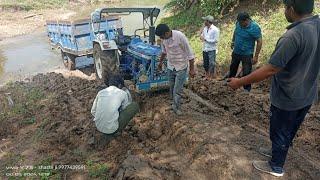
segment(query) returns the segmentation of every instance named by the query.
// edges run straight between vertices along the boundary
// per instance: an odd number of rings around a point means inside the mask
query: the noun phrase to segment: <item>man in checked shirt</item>
[[[193,52],[185,35],[181,32],[176,30],[172,30],[165,24],[159,24],[156,28],[155,34],[162,39],[162,53],[160,57],[159,62],[158,69],[162,70],[163,61],[166,56],[168,61],[167,64],[169,80],[170,90],[170,95],[173,100],[172,110],[178,115],[182,115],[181,108],[181,95],[184,83],[187,77],[187,70],[189,66],[189,74],[192,79],[195,75],[194,64],[194,59],[195,57]]]

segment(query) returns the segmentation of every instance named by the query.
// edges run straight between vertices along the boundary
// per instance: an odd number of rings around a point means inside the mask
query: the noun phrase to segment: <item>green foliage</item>
[[[217,16],[222,14],[225,9],[229,7],[230,8],[234,6],[238,1],[239,0],[190,0],[171,0],[167,5],[166,3],[165,9],[173,11],[177,11],[179,12],[190,9],[196,7],[202,9],[198,13],[202,15],[206,14],[210,14],[214,16]]]
[[[106,164],[102,163],[95,163],[90,160],[88,160],[86,164],[87,164],[87,167],[89,172],[89,176],[92,178],[107,179],[108,175],[107,177],[108,171],[108,166]]]
[[[210,14],[216,17],[219,17],[217,16],[222,15],[223,11],[228,7],[231,7],[236,4],[237,0],[201,0],[200,2],[200,6],[202,10],[203,8],[203,14]]]
[[[43,119],[43,120],[36,130],[36,131],[33,136],[32,138],[33,142],[37,141],[42,138],[45,133],[44,127],[50,122],[48,119]]]
[[[257,22],[260,26],[262,30],[263,40],[263,45],[262,50],[259,57],[259,63],[262,64],[266,63],[274,50],[277,41],[281,35],[285,32],[286,28],[289,24],[286,20],[284,14],[284,9],[278,6],[274,7],[269,10],[264,10],[263,12],[258,8],[251,6],[247,8],[252,17],[253,20]],[[201,19],[201,15],[196,12],[216,11],[213,6],[206,5],[207,9],[211,7],[214,9],[210,9],[206,10],[204,6],[203,8],[195,6],[187,11],[183,11],[169,17],[163,18],[161,21],[168,24],[172,29],[177,29],[183,31],[188,36],[190,44],[195,52],[197,58],[197,62],[202,62],[202,43],[200,39],[200,30],[203,22]],[[235,17],[231,15],[231,19],[225,17],[221,18],[220,22],[215,24],[220,30],[220,40],[218,46],[217,63],[222,67],[226,68],[230,65],[232,51],[230,47],[233,33],[235,25]],[[315,9],[315,13],[319,13],[320,9],[319,6]]]
[[[10,173],[14,172],[14,170],[10,168],[7,169],[7,167],[15,167],[21,163],[25,160],[25,157],[23,155],[13,152],[8,152],[8,153],[4,155],[1,159],[4,160],[5,158],[5,161],[3,161],[3,164],[0,164],[0,174],[3,175],[6,173]]]
[[[175,10],[181,11],[182,10],[186,10],[189,4],[189,1],[185,0],[171,0],[171,1],[167,3],[164,7],[164,9]]]
[[[21,3],[5,2],[1,2],[0,4],[0,8],[6,10],[15,10],[19,11],[22,10],[24,11],[28,11],[33,9],[33,7],[27,4]]]
[[[0,8],[6,9],[9,10],[11,9],[16,10],[23,10],[27,11],[35,9],[37,10],[39,9],[58,8],[63,6],[69,1],[67,0],[0,0]]]
[[[27,125],[34,124],[36,121],[35,112],[39,110],[41,106],[41,105],[40,101],[45,98],[45,97],[42,91],[38,89],[34,88],[30,88],[20,84],[11,83],[7,84],[7,89],[3,90],[6,92],[10,92],[12,93],[8,95],[2,94],[0,99],[4,101],[0,103],[2,107],[3,108],[1,112],[0,121],[7,121],[11,119],[19,119],[19,124],[22,125]],[[12,99],[13,105],[9,106],[8,99]]]
[[[189,26],[191,28],[200,26],[202,23],[202,19],[197,16],[193,15],[195,14],[201,9],[197,7],[193,7],[195,8],[190,9],[187,11],[183,11],[173,16],[168,17],[161,19],[161,23],[165,23],[169,25],[172,29],[177,29],[181,27]]]
[[[266,16],[262,14],[257,13],[252,15],[252,19],[257,22],[260,26],[262,30],[263,38],[263,46],[262,50],[260,54],[260,63],[265,63],[268,59],[273,51],[276,43],[278,39],[283,33],[288,23],[285,18],[283,14],[283,9],[280,9]],[[217,62],[220,66],[226,67],[230,64],[231,60],[231,55],[232,51],[230,47],[233,33],[235,25],[233,21],[227,21],[226,23],[216,24],[220,29],[220,39],[218,47]],[[193,33],[189,32],[188,34],[190,38],[190,43],[193,48],[198,59],[202,59],[202,43],[199,38],[200,38],[198,34]],[[200,27],[197,28],[200,29]]]
[[[35,117],[30,117],[32,118],[29,118],[23,121],[22,122],[23,125],[27,125],[34,124],[36,121]]]

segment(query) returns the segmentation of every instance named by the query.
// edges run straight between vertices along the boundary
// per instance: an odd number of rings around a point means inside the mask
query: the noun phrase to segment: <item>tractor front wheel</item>
[[[108,82],[109,77],[113,74],[118,73],[117,58],[117,52],[116,50],[112,50],[102,51],[99,44],[94,44],[93,55],[95,68],[96,74],[97,79],[99,79],[105,82]]]

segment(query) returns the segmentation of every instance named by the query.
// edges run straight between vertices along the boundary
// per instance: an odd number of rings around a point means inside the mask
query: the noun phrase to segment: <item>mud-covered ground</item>
[[[141,111],[133,120],[125,131],[104,147],[96,148],[88,144],[95,128],[90,111],[95,96],[102,84],[83,75],[65,77],[60,74],[50,73],[45,75],[38,75],[28,82],[10,84],[0,90],[0,111],[1,115],[0,138],[0,174],[5,180],[13,172],[31,173],[48,172],[52,178],[83,179],[99,179],[107,177],[113,179],[273,179],[270,175],[261,174],[252,168],[251,160],[268,160],[258,154],[256,150],[261,146],[271,146],[268,137],[268,122],[269,102],[266,83],[256,86],[252,93],[248,94],[240,90],[236,91],[231,90],[221,81],[204,81],[199,78],[191,80],[188,88],[209,102],[215,108],[209,108],[187,96],[184,97],[183,116],[176,116],[170,109],[170,100],[166,92],[158,92],[134,95],[141,107]],[[286,172],[284,179],[320,179],[320,146],[319,142],[320,132],[320,114],[319,107],[314,106],[302,126],[289,153],[285,168]],[[84,165],[86,168],[75,170],[68,169],[50,170],[13,170],[7,168],[21,165]]]

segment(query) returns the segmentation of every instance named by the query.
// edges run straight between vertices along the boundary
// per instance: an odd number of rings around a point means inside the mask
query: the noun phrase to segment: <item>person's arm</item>
[[[194,61],[195,56],[187,39],[185,35],[184,34],[181,38],[181,42],[184,50],[187,56],[188,57],[186,57],[189,62],[189,73],[191,78],[193,78],[195,76]]]
[[[259,82],[272,76],[282,70],[281,69],[270,64],[267,64],[248,75],[241,78],[232,78],[228,79],[228,84],[231,88],[236,89],[240,88],[242,86],[254,83]]]
[[[164,53],[162,52],[159,59],[159,60],[161,64],[166,56],[166,53]]]
[[[206,40],[204,38],[204,32],[203,34],[205,27],[205,26],[201,28],[200,39],[202,41]]]
[[[254,22],[254,27],[251,33],[253,33],[250,35],[252,35],[256,42],[256,47],[255,54],[253,58],[253,62],[251,63],[256,64],[258,61],[259,56],[262,46],[262,32],[260,26],[255,23]]]
[[[256,64],[258,61],[259,55],[262,48],[262,38],[260,38],[256,40],[257,43],[254,57],[253,58],[253,64]]]
[[[126,93],[128,98],[128,102],[129,104],[132,103],[132,97],[130,92],[128,88],[124,88],[124,90]]]
[[[128,95],[127,94],[124,90],[123,93],[124,91],[124,95],[122,96],[122,100],[120,108],[119,108],[121,112],[123,110],[130,104]]]
[[[195,75],[194,63],[194,59],[191,60],[189,60],[189,67],[190,65],[189,70],[189,74],[192,79]]]
[[[231,44],[231,49],[235,48],[234,47],[235,39],[235,30],[234,30]]]
[[[158,70],[161,71],[162,69],[162,67],[163,61],[166,56],[166,49],[163,43],[161,43],[161,49],[162,51],[159,59]]]
[[[195,57],[195,56],[191,47],[186,36],[182,34],[180,41],[181,41],[181,45],[184,47],[182,47],[187,56],[187,58],[186,56],[187,60],[189,60],[189,61],[194,59]]]
[[[295,39],[288,37],[285,36],[280,38],[277,43],[275,50],[272,55],[269,61],[269,64],[265,65],[248,75],[239,79],[237,78],[232,78],[228,80],[229,82],[228,84],[231,88],[236,89],[244,85],[245,85],[261,81],[277,73],[286,67],[286,66],[292,59],[296,53],[299,48],[298,44],[295,40]]]
[[[91,109],[91,114],[95,117],[97,105],[98,99],[98,95],[100,94],[98,94],[95,99],[93,103],[93,105]]]

